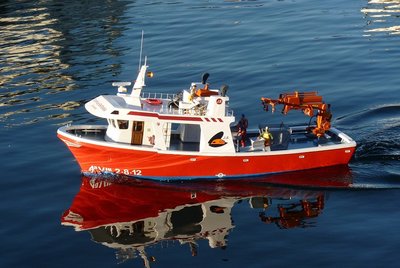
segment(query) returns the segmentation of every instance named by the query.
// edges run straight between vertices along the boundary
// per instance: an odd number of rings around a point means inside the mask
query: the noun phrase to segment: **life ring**
[[[160,105],[162,104],[162,100],[153,98],[149,98],[145,100],[148,104],[153,105]]]

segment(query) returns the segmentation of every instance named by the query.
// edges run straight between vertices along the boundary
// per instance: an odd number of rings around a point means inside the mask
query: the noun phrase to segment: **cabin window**
[[[118,122],[119,129],[128,129],[129,124],[127,120],[117,120]]]
[[[114,128],[116,128],[115,120],[111,119],[109,120],[111,121]]]
[[[143,122],[141,121],[134,121],[133,124],[133,131],[135,131],[142,132],[143,128]]]

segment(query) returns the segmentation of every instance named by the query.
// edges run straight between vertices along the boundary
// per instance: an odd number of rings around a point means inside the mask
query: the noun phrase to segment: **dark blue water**
[[[397,267],[397,254],[400,247],[400,213],[398,209],[400,196],[400,97],[400,1],[318,1],[314,0],[274,1],[149,1],[4,1],[0,2],[0,146],[1,150],[0,211],[0,267],[144,267],[290,267]],[[135,193],[144,187],[141,182],[105,184],[100,177],[93,181],[80,175],[79,167],[68,150],[56,137],[56,128],[71,122],[79,124],[103,122],[86,113],[83,103],[100,94],[115,94],[110,82],[133,80],[138,66],[141,29],[145,31],[145,53],[155,77],[147,82],[148,90],[167,92],[181,90],[207,70],[210,74],[210,82],[216,85],[229,84],[231,103],[237,114],[245,112],[251,124],[263,119],[271,122],[283,120],[279,115],[266,114],[258,104],[260,97],[276,97],[279,93],[295,90],[317,90],[333,106],[334,124],[355,139],[359,145],[355,157],[346,170],[333,169],[273,177],[271,185],[264,182],[236,184],[151,185],[149,195],[142,199],[119,199],[121,193]],[[71,210],[80,211],[80,223],[97,222],[88,229],[78,231],[65,224],[63,214]],[[293,112],[285,120],[295,121],[302,117]],[[160,195],[167,188],[173,199]],[[142,213],[148,211],[154,213],[143,218]],[[117,225],[123,233],[115,232]]]

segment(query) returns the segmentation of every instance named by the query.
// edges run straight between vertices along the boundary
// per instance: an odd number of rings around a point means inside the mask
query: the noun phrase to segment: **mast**
[[[142,30],[141,39],[140,52],[139,59],[138,72],[140,72],[141,65],[142,59],[143,46],[144,38],[144,30]]]
[[[140,52],[139,59],[138,74],[136,80],[132,89],[131,96],[138,97],[140,97],[141,91],[142,89],[145,85],[145,80],[147,69],[147,57],[145,57],[144,63],[142,66],[142,60],[144,37],[144,32],[142,29],[141,42]]]

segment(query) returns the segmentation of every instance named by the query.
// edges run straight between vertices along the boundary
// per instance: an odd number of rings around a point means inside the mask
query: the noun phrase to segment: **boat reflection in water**
[[[325,198],[324,191],[328,188],[351,187],[351,175],[348,167],[333,168],[276,175],[249,181],[245,180],[211,182],[203,181],[184,183],[164,183],[123,178],[87,177],[82,177],[82,185],[71,206],[62,217],[62,224],[74,227],[76,231],[90,231],[93,240],[106,246],[117,250],[117,258],[122,261],[139,256],[144,260],[145,266],[149,267],[151,261],[155,261],[155,257],[147,257],[145,251],[146,247],[165,241],[178,241],[182,244],[187,244],[193,256],[197,255],[197,241],[206,239],[211,248],[224,248],[227,244],[227,236],[234,227],[231,212],[232,208],[241,201],[248,201],[251,209],[259,210],[260,224],[267,223],[274,223],[281,228],[308,227],[313,225],[309,220],[316,217],[323,211]],[[279,184],[291,185],[292,187],[276,186]],[[316,187],[312,190],[299,186]]]

